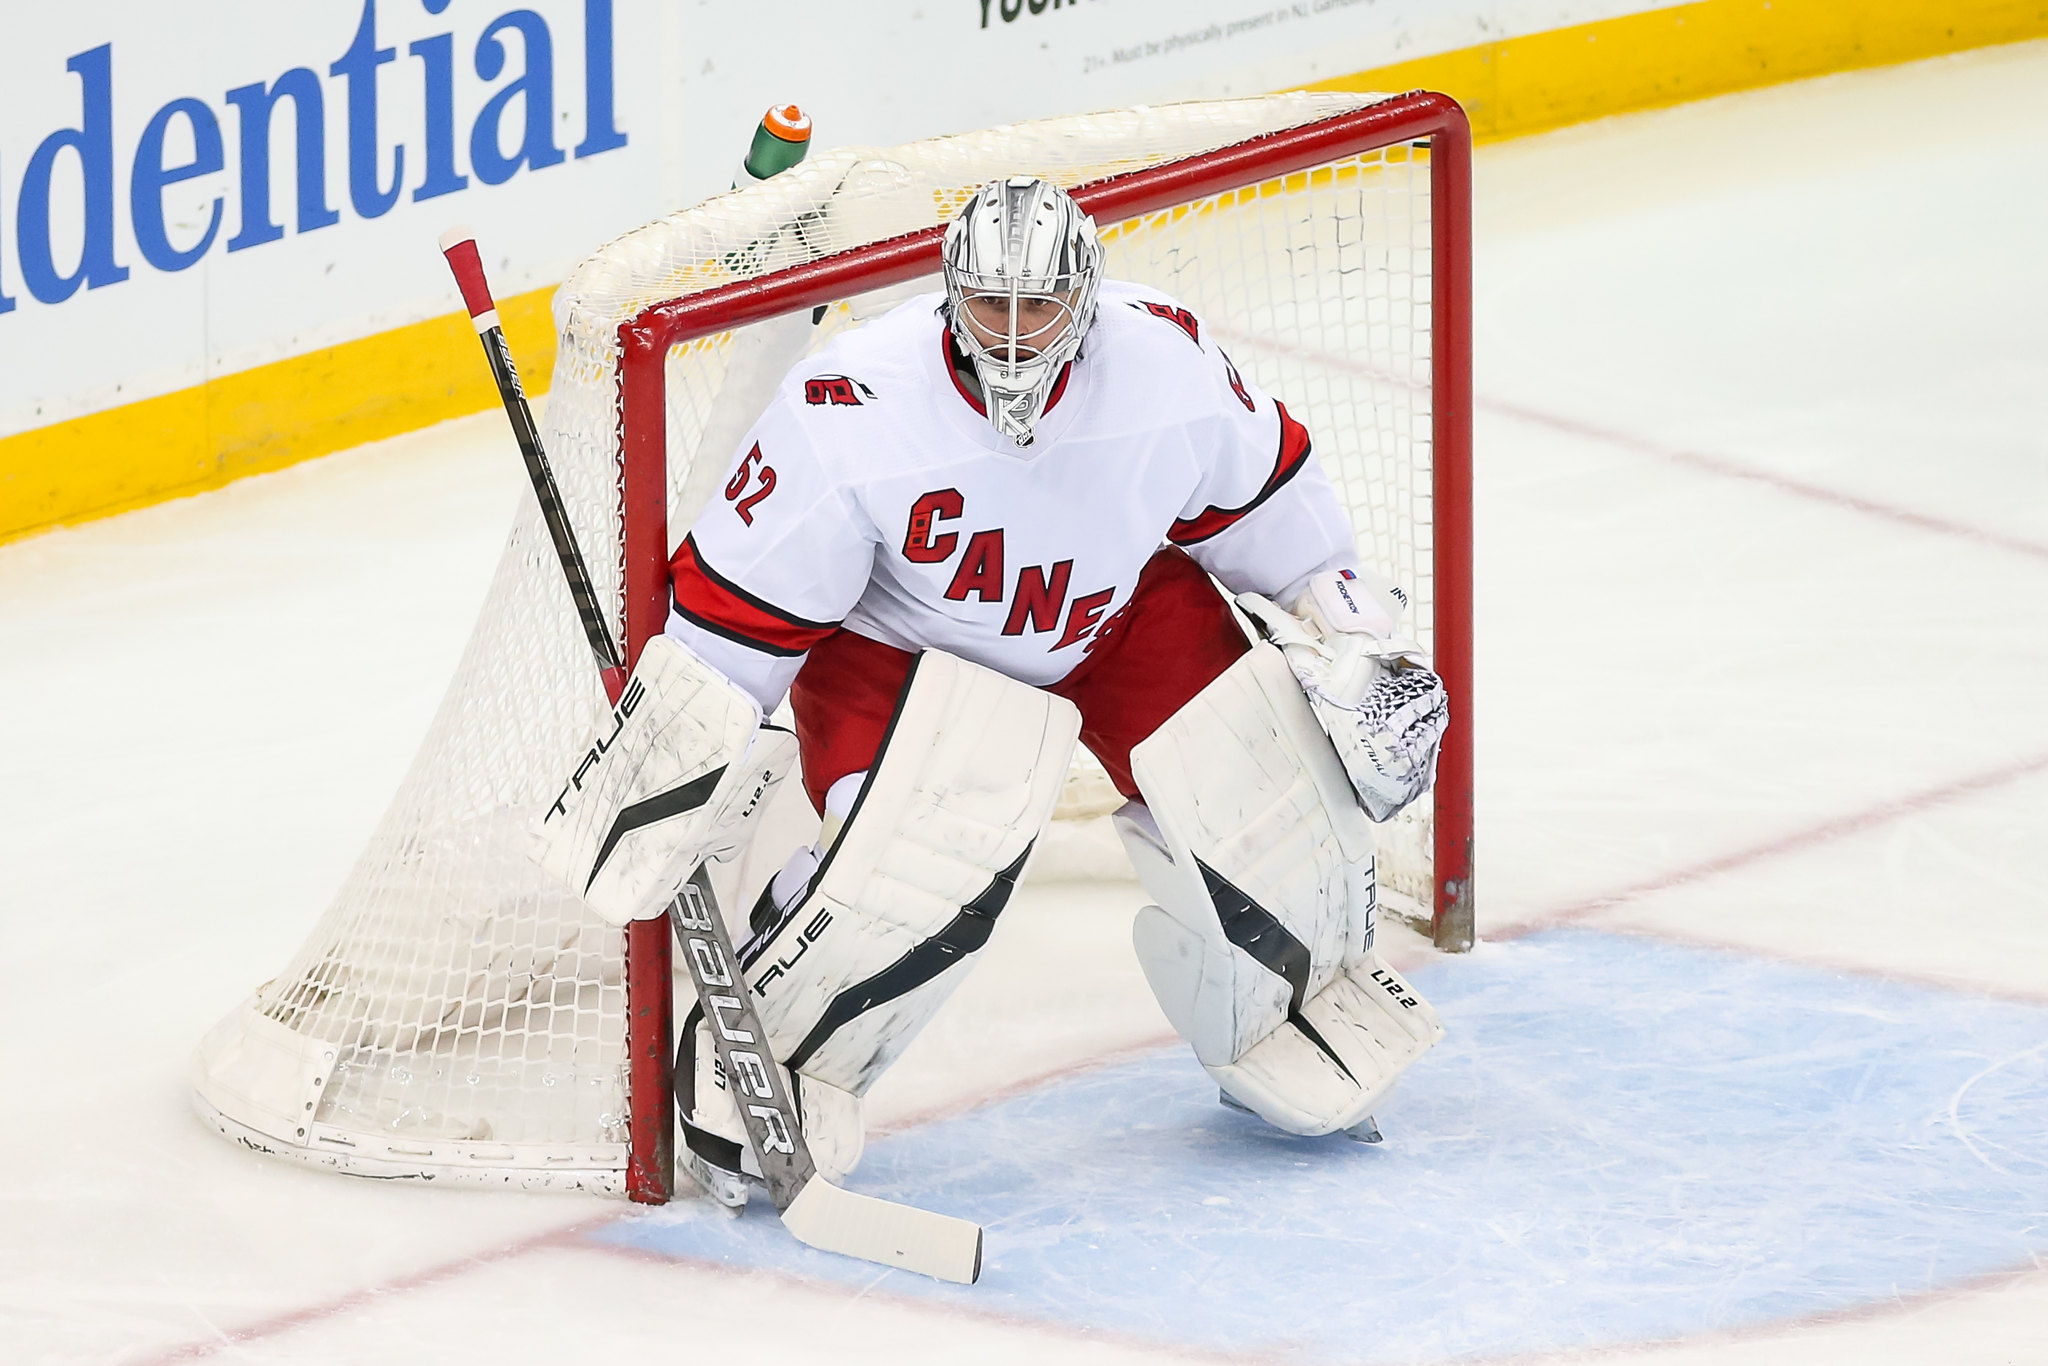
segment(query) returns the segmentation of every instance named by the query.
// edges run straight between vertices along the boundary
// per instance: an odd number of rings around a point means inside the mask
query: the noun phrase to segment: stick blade
[[[844,1190],[817,1176],[807,1182],[781,1216],[792,1235],[812,1247],[919,1273],[949,1282],[969,1285],[977,1281],[981,1265],[983,1230],[972,1222]]]

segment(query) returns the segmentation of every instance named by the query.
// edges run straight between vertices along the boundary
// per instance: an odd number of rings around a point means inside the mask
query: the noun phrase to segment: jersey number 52
[[[757,442],[744,458],[725,488],[724,495],[728,502],[736,502],[736,511],[743,522],[750,526],[753,520],[752,508],[769,496],[776,486],[776,475],[774,469],[764,463],[761,447]],[[759,483],[755,491],[748,493],[746,488],[758,476]]]

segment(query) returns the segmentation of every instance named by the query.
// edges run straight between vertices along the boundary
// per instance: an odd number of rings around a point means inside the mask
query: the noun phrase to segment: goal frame
[[[1398,144],[1427,142],[1430,150],[1433,663],[1454,703],[1440,752],[1434,800],[1431,938],[1439,949],[1462,952],[1473,944],[1473,768],[1471,502],[1471,134],[1463,109],[1447,95],[1416,90],[1348,113],[1078,187],[1071,192],[1081,208],[1103,222],[1117,222]],[[669,595],[666,361],[671,349],[697,339],[937,273],[945,225],[939,224],[783,270],[647,306],[619,327],[618,428],[624,568],[624,642],[628,667],[667,621]],[[672,955],[667,921],[634,921],[626,930],[626,1038],[629,1115],[628,1196],[640,1203],[665,1203],[674,1187]]]

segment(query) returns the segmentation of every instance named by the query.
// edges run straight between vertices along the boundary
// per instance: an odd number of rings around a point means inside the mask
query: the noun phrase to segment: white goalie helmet
[[[1103,254],[1094,223],[1063,189],[1039,178],[1014,177],[985,184],[948,224],[942,254],[949,323],[959,349],[975,368],[993,428],[1022,447],[1032,444],[1036,424],[1063,369],[1075,357],[1094,318]]]

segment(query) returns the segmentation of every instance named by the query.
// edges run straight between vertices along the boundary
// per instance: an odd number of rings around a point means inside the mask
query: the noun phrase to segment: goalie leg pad
[[[1233,1063],[1207,1069],[1220,1087],[1275,1126],[1297,1134],[1318,1135],[1348,1129],[1365,1119],[1401,1073],[1444,1034],[1433,1008],[1400,976],[1368,954],[1365,961],[1346,970],[1304,1005],[1288,1025],[1278,1028]]]
[[[761,1179],[759,1162],[751,1149],[716,1047],[699,1007],[691,1011],[681,1035],[675,1078],[685,1144],[694,1158],[715,1169],[706,1185],[724,1203],[736,1203],[726,1193],[743,1193],[743,1186],[723,1179],[737,1174]],[[856,1167],[865,1145],[860,1098],[831,1085],[783,1070],[789,1093],[796,1099],[802,1131],[818,1171],[830,1181],[841,1181]]]
[[[662,915],[680,883],[707,857],[729,857],[744,847],[752,822],[796,763],[796,737],[778,728],[762,726],[758,704],[677,641],[661,635],[649,640],[611,716],[608,730],[595,737],[534,829],[533,857],[546,871],[582,897],[595,913],[614,924]]]
[[[741,952],[776,1058],[800,1076],[858,1097],[888,1068],[954,989],[988,938],[1055,806],[1079,730],[1079,712],[1067,701],[939,651],[919,655],[882,746],[845,824],[801,896]]]
[[[1375,897],[1371,832],[1339,762],[1279,649],[1265,643],[1254,648],[1133,751],[1133,772],[1147,805],[1120,815],[1116,826],[1155,905],[1142,909],[1133,928],[1134,947],[1162,1008],[1220,1086],[1270,1122],[1296,1133],[1326,1133],[1357,1123],[1394,1078],[1443,1032],[1432,1009],[1373,955]]]

